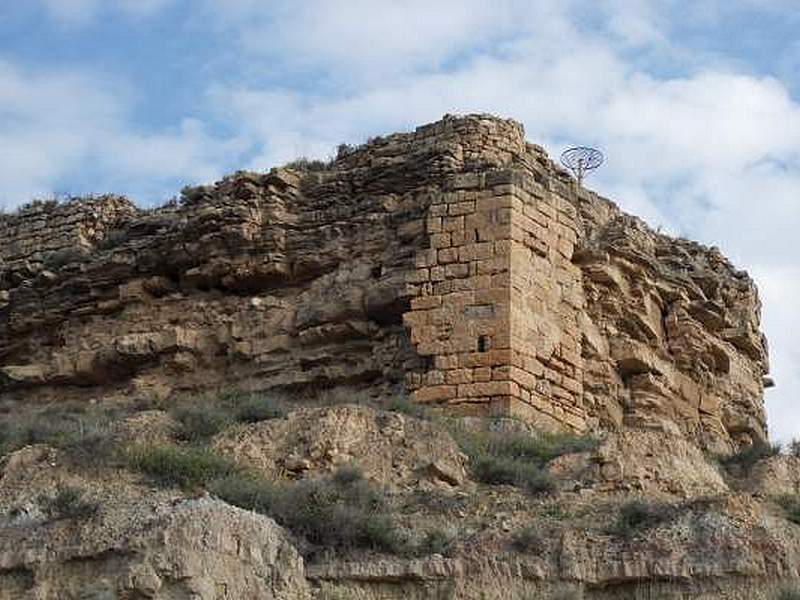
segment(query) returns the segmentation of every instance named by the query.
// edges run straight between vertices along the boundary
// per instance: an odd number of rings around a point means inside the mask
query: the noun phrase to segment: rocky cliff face
[[[623,410],[622,420],[630,426],[650,426],[657,422],[694,434],[706,446],[719,448],[719,441],[729,438],[744,445],[767,439],[763,403],[763,381],[768,369],[766,341],[758,329],[760,305],[756,288],[746,273],[735,269],[719,252],[685,240],[676,240],[652,233],[642,222],[616,211],[600,216],[596,206],[585,205],[587,233],[574,260],[581,265],[587,316],[583,348],[586,370],[587,401],[596,403],[600,420],[619,420],[619,409]],[[594,336],[595,326],[603,333],[600,338]],[[621,405],[613,399],[623,397]]]
[[[754,283],[714,249],[660,235],[610,202],[579,187],[536,146],[526,143],[520,124],[483,115],[449,117],[408,134],[394,134],[344,152],[326,169],[315,173],[278,169],[265,174],[238,173],[210,186],[185,190],[181,202],[144,212],[120,197],[104,197],[58,205],[39,205],[2,218],[0,241],[0,373],[4,393],[20,398],[122,394],[164,397],[175,391],[251,381],[260,387],[283,387],[402,384],[414,390],[418,400],[463,413],[517,415],[545,426],[582,431],[639,426],[683,434],[717,450],[766,440],[762,380],[768,369],[765,341],[759,331],[759,302]]]

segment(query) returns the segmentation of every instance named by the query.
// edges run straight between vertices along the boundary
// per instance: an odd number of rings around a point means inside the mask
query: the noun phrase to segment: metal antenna
[[[560,161],[567,169],[573,173],[579,185],[581,185],[586,174],[591,171],[597,168],[603,163],[604,159],[602,152],[593,148],[580,146],[570,148],[566,150],[561,154]]]

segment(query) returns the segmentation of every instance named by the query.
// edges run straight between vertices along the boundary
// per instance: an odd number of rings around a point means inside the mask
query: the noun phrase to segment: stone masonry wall
[[[32,209],[0,220],[0,384],[4,397],[24,401],[92,395],[152,396],[246,382],[262,388],[407,386],[418,401],[470,414],[514,414],[549,428],[590,429],[630,427],[675,430],[708,447],[722,448],[766,438],[762,381],[768,370],[765,341],[759,331],[759,302],[754,283],[713,249],[659,235],[603,198],[579,187],[536,146],[525,142],[520,124],[486,115],[452,117],[343,152],[327,171],[238,173],[215,184],[186,190],[180,203],[142,212],[125,199],[110,197]]]
[[[28,279],[48,266],[57,266],[77,256],[87,254],[114,229],[138,212],[134,205],[127,199],[117,196],[102,196],[68,204],[58,204],[54,202],[35,202],[15,213],[0,216],[0,303],[8,301],[7,289]]]
[[[579,268],[571,263],[572,248],[576,238],[575,209],[532,178],[524,178],[512,170],[498,170],[489,174],[460,177],[452,182],[452,191],[440,195],[429,209],[427,224],[431,245],[417,255],[418,270],[409,277],[420,293],[411,303],[411,311],[404,316],[418,354],[434,357],[433,368],[418,379],[411,378],[419,402],[446,402],[474,412],[516,414],[555,426],[565,425],[583,431],[586,427],[581,395],[582,370],[578,311],[582,306]]]
[[[36,268],[59,253],[88,252],[111,231],[138,212],[134,205],[123,197],[107,195],[66,204],[51,202],[35,202],[14,214],[0,216],[0,263],[6,273],[15,267],[23,268],[25,263]]]
[[[513,382],[510,376],[511,349],[509,292],[510,210],[504,191],[480,175],[456,177],[431,203],[426,221],[429,247],[419,251],[416,257],[417,270],[409,274],[408,280],[417,294],[404,318],[417,353],[433,359],[432,368],[420,376],[411,373],[410,384],[416,388],[415,397],[420,402],[449,402],[469,411],[485,411],[489,403],[512,395]]]
[[[571,203],[531,178],[517,177],[512,198],[512,284],[511,297],[512,315],[513,377],[520,387],[520,401],[547,415],[555,422],[565,424],[577,430],[585,430],[588,425],[586,412],[583,405],[583,364],[581,354],[581,330],[579,317],[584,304],[581,288],[581,271],[571,260],[579,229],[575,208]]]

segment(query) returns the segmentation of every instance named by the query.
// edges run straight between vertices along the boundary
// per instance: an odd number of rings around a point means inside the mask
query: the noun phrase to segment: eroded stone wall
[[[45,263],[19,285],[7,285],[9,301],[2,314],[0,344],[7,389],[33,388],[56,395],[69,394],[69,386],[131,387],[135,393],[165,394],[176,388],[231,384],[249,376],[271,385],[328,384],[332,382],[402,379],[406,360],[415,360],[402,332],[404,278],[398,275],[413,256],[414,236],[405,236],[403,225],[414,213],[415,197],[384,199],[366,197],[339,204],[335,189],[340,182],[321,176],[308,182],[301,194],[297,174],[282,172],[268,175],[238,174],[206,189],[192,190],[184,204],[135,215],[114,232],[109,242],[88,253],[71,253],[65,263],[51,266]]]
[[[709,447],[764,439],[763,378],[768,369],[755,285],[713,249],[658,234],[608,201],[579,187],[536,146],[525,142],[520,124],[484,115],[449,117],[406,134],[394,134],[342,153],[327,171],[300,173],[279,168],[266,174],[238,173],[215,184],[187,191],[181,203],[141,212],[125,199],[110,197],[37,209],[3,218],[0,238],[0,360],[4,394],[23,399],[96,393],[157,394],[251,381],[261,387],[407,384],[419,401],[470,413],[515,414],[545,426],[575,429],[642,427],[680,431]]]

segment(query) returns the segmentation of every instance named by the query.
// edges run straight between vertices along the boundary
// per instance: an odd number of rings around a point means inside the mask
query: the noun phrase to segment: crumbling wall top
[[[13,213],[3,215],[0,219],[0,263],[6,273],[16,269],[36,270],[49,262],[61,263],[67,254],[86,253],[103,240],[109,232],[141,212],[129,199],[117,195],[104,195],[73,199],[67,202],[47,201],[34,202]]]

